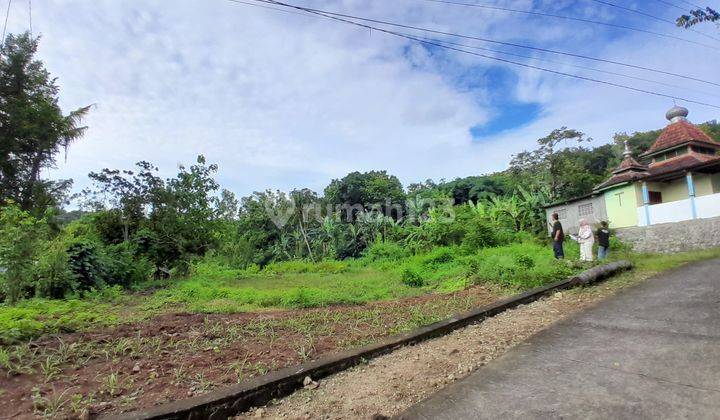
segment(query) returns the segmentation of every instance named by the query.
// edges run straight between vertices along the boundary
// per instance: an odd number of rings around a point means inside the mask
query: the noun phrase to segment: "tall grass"
[[[509,292],[524,290],[564,278],[587,267],[576,262],[578,251],[576,243],[566,244],[566,261],[554,260],[550,247],[534,242],[525,242],[471,252],[461,247],[438,247],[424,254],[410,255],[396,246],[383,246],[360,259],[344,261],[294,261],[271,264],[264,268],[232,269],[210,260],[196,264],[188,278],[172,281],[157,291],[129,295],[117,288],[88,293],[82,298],[63,300],[30,299],[13,306],[0,306],[0,343],[8,343],[37,337],[44,334],[69,331],[137,320],[163,312],[184,311],[208,313],[225,313],[287,308],[294,309],[398,299],[432,293],[444,293],[456,291],[472,285],[486,285]],[[665,255],[639,255],[618,248],[613,256],[617,258],[631,258],[639,271],[654,273],[692,261],[720,256],[720,249]]]

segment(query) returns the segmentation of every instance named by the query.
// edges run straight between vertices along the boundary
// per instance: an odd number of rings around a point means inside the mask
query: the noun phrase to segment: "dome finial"
[[[672,123],[682,120],[686,118],[689,112],[687,108],[675,105],[671,109],[667,111],[666,115],[666,119],[668,119]]]
[[[629,147],[629,144],[627,139],[625,139],[624,142],[624,151],[623,156],[626,158],[630,158],[632,157],[632,153]]]

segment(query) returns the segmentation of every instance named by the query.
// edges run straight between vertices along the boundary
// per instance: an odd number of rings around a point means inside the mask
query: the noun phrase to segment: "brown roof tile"
[[[696,126],[684,119],[679,120],[670,124],[663,130],[649,150],[642,155],[647,155],[662,150],[670,148],[692,141],[709,144],[720,148],[720,144],[715,141]]]
[[[653,163],[649,167],[649,176],[657,176],[683,170],[691,169],[699,165],[715,161],[720,162],[720,156],[714,155],[708,155],[696,153],[691,153],[680,156],[660,162]]]
[[[670,174],[676,172],[692,169],[698,166],[713,162],[720,163],[720,156],[716,155],[709,155],[694,153],[688,154],[652,164],[645,170],[637,170],[633,169],[621,171],[615,170],[609,179],[595,187],[595,191],[626,182],[631,182],[654,177]]]
[[[623,160],[619,166],[613,171],[614,174],[624,172],[630,170],[638,170],[643,171],[647,170],[647,166],[639,164],[629,153]]]
[[[647,173],[637,172],[626,172],[612,175],[609,179],[595,187],[595,190],[600,190],[613,185],[621,184],[627,182],[639,180],[647,176]]]

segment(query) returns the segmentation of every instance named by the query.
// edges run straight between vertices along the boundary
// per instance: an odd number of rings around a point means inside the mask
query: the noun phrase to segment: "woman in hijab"
[[[593,261],[593,252],[592,252],[594,241],[594,235],[592,229],[590,225],[586,219],[580,219],[579,223],[580,227],[578,234],[575,238],[580,245],[580,261]]]

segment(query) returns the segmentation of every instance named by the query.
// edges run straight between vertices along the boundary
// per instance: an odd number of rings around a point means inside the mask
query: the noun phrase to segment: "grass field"
[[[467,256],[454,248],[440,248],[424,255],[395,257],[390,253],[349,263],[333,261],[318,263],[295,262],[274,264],[263,270],[229,270],[213,263],[198,264],[189,278],[171,281],[162,287],[131,292],[108,289],[74,300],[27,300],[13,307],[0,307],[0,327],[3,343],[0,347],[0,402],[25,414],[35,413],[46,417],[116,412],[199,394],[258,375],[315,358],[323,354],[370,343],[387,336],[437,321],[460,311],[487,304],[509,294],[567,276],[585,267],[570,261],[554,261],[550,250],[539,244],[520,244],[488,249]],[[637,268],[607,283],[619,288],[687,262],[720,256],[720,249],[670,255],[641,255],[616,252],[615,256],[633,259]]]
[[[523,290],[565,277],[579,270],[583,266],[554,261],[550,249],[540,244],[524,243],[495,248],[488,248],[472,254],[464,254],[457,248],[438,248],[426,254],[411,256],[399,256],[389,253],[348,262],[336,261],[311,262],[293,261],[272,264],[262,269],[235,270],[210,262],[198,263],[188,278],[171,281],[156,290],[151,288],[132,293],[115,288],[89,294],[81,299],[57,300],[30,299],[13,306],[0,306],[0,343],[7,344],[40,337],[44,334],[78,331],[121,323],[135,322],[166,312],[215,313],[233,313],[279,309],[296,309],[365,303],[421,296],[430,293],[451,293],[475,284],[511,291]]]
[[[431,293],[451,293],[473,285],[481,285],[508,293],[535,287],[570,275],[584,268],[583,264],[568,264],[578,253],[571,245],[567,245],[568,261],[558,262],[553,259],[550,249],[540,244],[525,243],[486,249],[467,255],[454,248],[438,248],[427,254],[396,257],[389,255],[350,261],[327,261],[316,263],[294,261],[272,264],[263,269],[234,270],[209,262],[197,264],[189,278],[170,281],[160,287],[148,287],[134,293],[111,288],[89,294],[80,299],[56,300],[30,299],[13,306],[0,305],[0,344],[9,344],[40,337],[45,334],[79,331],[122,323],[135,322],[168,312],[213,313],[234,313],[283,309],[296,309],[359,304],[421,296]],[[715,250],[656,257],[616,252],[614,256],[630,258],[643,270],[662,270],[692,259],[715,255]]]

